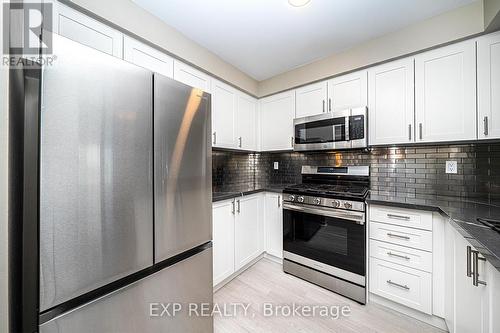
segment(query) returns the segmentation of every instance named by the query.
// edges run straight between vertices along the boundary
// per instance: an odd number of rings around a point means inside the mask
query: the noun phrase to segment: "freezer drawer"
[[[40,311],[45,310],[153,264],[153,195],[152,172],[153,164],[152,129],[152,73],[148,71],[58,36],[54,34],[54,50],[57,60],[43,69],[42,80],[40,164]]]
[[[164,269],[146,278],[66,314],[40,325],[40,333],[84,333],[91,332],[122,333],[137,333],[177,332],[208,333],[213,332],[213,321],[211,316],[195,316],[189,317],[188,303],[212,303],[212,249],[209,248],[172,266]],[[167,303],[182,303],[182,309],[174,316],[150,316],[150,307],[152,303],[163,303],[166,307]],[[160,311],[154,311],[157,306],[153,304],[153,315],[158,315]]]
[[[212,239],[211,164],[211,143],[210,139],[211,127],[211,111],[210,95],[201,91],[155,73],[154,78],[154,108],[155,198],[155,261],[158,262],[208,241]]]

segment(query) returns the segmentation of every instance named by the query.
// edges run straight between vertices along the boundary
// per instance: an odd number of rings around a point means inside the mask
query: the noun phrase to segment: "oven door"
[[[286,202],[283,207],[283,246],[285,258],[331,274],[349,281],[364,285],[366,265],[366,249],[365,214],[361,212],[348,211],[339,209],[328,209],[305,205],[297,205]]]
[[[308,117],[294,119],[294,150],[298,151],[313,150],[336,149],[341,149],[352,148],[349,139],[349,124],[350,110],[346,110]]]

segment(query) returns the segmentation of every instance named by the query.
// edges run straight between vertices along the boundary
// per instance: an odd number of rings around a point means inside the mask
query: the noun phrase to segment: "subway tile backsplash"
[[[476,143],[474,144],[462,144],[409,147],[373,148],[367,151],[363,150],[332,152],[301,153],[295,152],[269,153],[248,153],[221,151],[213,150],[213,187],[216,192],[231,188],[260,188],[280,184],[300,183],[301,179],[301,165],[371,165],[371,189],[381,192],[404,192],[409,196],[422,197],[438,195],[500,199],[500,143]],[[448,160],[458,161],[458,174],[445,174],[445,163]],[[273,170],[273,162],[279,162],[279,170]]]

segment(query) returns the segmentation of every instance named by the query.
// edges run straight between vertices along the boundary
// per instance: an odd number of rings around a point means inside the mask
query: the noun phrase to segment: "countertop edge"
[[[233,192],[221,195],[215,195],[217,196],[212,195],[212,203],[218,202],[220,201],[229,200],[234,198],[246,196],[259,193],[266,192],[282,193],[283,189],[281,189],[269,187],[270,188],[263,188],[251,190],[240,192]]]

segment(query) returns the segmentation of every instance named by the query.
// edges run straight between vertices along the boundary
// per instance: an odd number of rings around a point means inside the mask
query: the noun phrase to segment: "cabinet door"
[[[124,40],[124,60],[134,64],[140,66],[167,77],[173,78],[173,58],[155,49],[125,35]]]
[[[236,132],[237,134],[237,145],[240,149],[253,151],[257,150],[257,142],[256,138],[257,134],[257,119],[256,115],[257,109],[257,101],[256,99],[242,93],[238,93],[237,98]]]
[[[489,139],[500,138],[500,33],[496,33],[479,38],[477,44],[477,58],[478,110],[478,135],[479,139]]]
[[[217,80],[212,80],[212,131],[213,133],[212,138],[214,147],[228,148],[237,148],[236,137],[236,90],[229,86]]]
[[[455,290],[454,294],[455,312],[455,328],[454,332],[458,333],[467,332],[484,332],[487,324],[483,322],[483,318],[482,301],[484,290],[487,286],[478,285],[477,287],[472,284],[472,277],[467,277],[467,246],[471,246],[462,235],[455,231],[455,266],[454,270],[455,278]],[[479,261],[479,268],[480,280],[484,279],[485,265],[485,261]]]
[[[266,252],[278,258],[283,258],[283,235],[282,198],[281,194],[275,193],[266,193],[265,212],[265,223],[266,245]]]
[[[261,248],[260,244],[261,240],[261,234],[260,225],[258,219],[260,207],[261,206],[260,201],[261,198],[259,195],[253,196],[238,198],[236,200],[235,234],[235,270],[238,270],[259,256]]]
[[[475,53],[475,41],[470,40],[465,42],[459,43],[417,55],[415,59],[415,93],[417,137],[417,142],[432,142],[476,139],[476,76]]]
[[[174,69],[173,78],[178,81],[188,85],[194,87],[201,89],[206,92],[211,92],[211,77],[208,75],[178,60],[174,60]]]
[[[234,200],[218,203],[214,203],[213,208],[213,282],[214,286],[221,282],[232,274],[234,273]]]
[[[333,111],[358,107],[367,107],[367,71],[364,70],[334,78],[328,81],[328,111]]]
[[[295,91],[288,91],[286,92],[271,96],[260,100],[260,112],[261,144],[262,151],[285,150],[291,150],[293,147],[293,121],[295,114]]]
[[[486,263],[486,267],[487,283],[489,303],[487,309],[488,316],[489,320],[489,333],[500,332],[500,273],[494,266],[489,263]]]
[[[445,299],[444,300],[444,311],[445,309],[444,318],[450,333],[455,333],[455,231],[451,223],[447,222],[444,227],[445,231],[444,249],[445,251],[445,265],[444,269],[446,282],[444,292]]]
[[[122,59],[123,51],[123,34],[118,31],[107,26],[87,16],[64,5],[58,3],[54,4],[54,13],[55,17],[53,30],[60,35],[82,44],[114,56]]]
[[[414,141],[414,62],[413,58],[406,58],[369,69],[368,72],[368,88],[369,96],[368,100],[370,145],[393,144],[406,143]]]
[[[309,85],[296,89],[296,116],[297,118],[320,114],[326,112],[327,112],[327,81]]]

